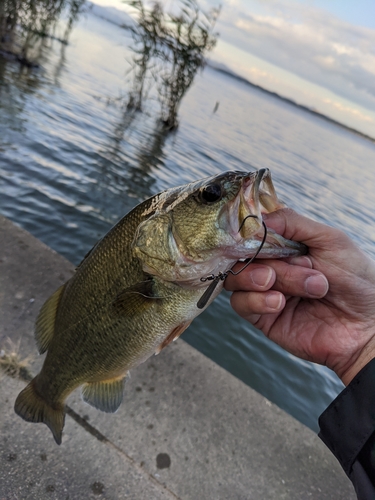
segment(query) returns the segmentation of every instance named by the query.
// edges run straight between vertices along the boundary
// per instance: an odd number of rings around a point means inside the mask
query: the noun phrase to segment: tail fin
[[[57,444],[60,445],[62,440],[62,432],[64,425],[65,417],[64,406],[61,404],[55,405],[55,407],[50,406],[36,391],[35,386],[36,378],[34,378],[18,396],[16,400],[14,409],[16,413],[25,420],[29,422],[43,422],[49,427]]]

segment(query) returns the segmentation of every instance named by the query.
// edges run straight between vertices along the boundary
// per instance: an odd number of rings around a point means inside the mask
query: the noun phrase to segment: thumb
[[[328,248],[332,249],[335,243],[341,244],[343,239],[349,239],[340,231],[313,220],[301,215],[289,208],[284,208],[268,214],[264,214],[263,218],[267,226],[285,238],[306,244],[310,248]]]
[[[341,279],[345,274],[349,279],[360,278],[366,281],[375,282],[375,266],[373,261],[361,250],[356,245],[344,232],[340,230],[315,221],[299,214],[291,209],[287,208],[278,210],[269,214],[264,214],[264,219],[267,226],[272,229],[285,238],[304,243],[309,249],[309,256],[312,260],[314,268],[324,273],[329,279],[337,273],[341,273]]]

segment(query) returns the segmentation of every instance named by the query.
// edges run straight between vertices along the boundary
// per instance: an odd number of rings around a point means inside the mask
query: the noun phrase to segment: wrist
[[[371,360],[375,358],[375,340],[373,337],[370,342],[363,347],[359,354],[356,358],[354,362],[351,363],[349,367],[344,370],[340,371],[335,371],[346,387],[353,379]]]

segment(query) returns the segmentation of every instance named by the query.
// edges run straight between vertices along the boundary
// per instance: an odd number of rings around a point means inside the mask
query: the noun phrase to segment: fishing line
[[[197,307],[202,310],[206,305],[219,282],[220,281],[224,281],[229,274],[236,276],[241,273],[244,269],[250,265],[258,255],[262,248],[266,240],[267,236],[267,227],[262,219],[262,224],[264,229],[264,233],[262,241],[259,247],[254,256],[249,259],[247,259],[245,264],[239,271],[235,272],[231,269],[227,270],[225,273],[220,272],[216,275],[213,274],[206,277],[199,278],[203,282],[209,281],[213,281],[205,291],[202,296],[197,303]],[[252,217],[257,219],[257,215],[247,215],[242,222],[239,231],[241,230],[244,224],[247,219]]]

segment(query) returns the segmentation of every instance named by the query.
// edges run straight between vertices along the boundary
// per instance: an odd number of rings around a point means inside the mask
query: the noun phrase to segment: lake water
[[[227,170],[247,170],[267,167],[271,169],[275,186],[280,198],[303,214],[345,230],[362,248],[375,258],[375,196],[375,144],[209,68],[199,75],[183,102],[180,114],[181,122],[177,132],[166,137],[159,133],[155,117],[157,103],[151,99],[142,114],[131,117],[123,110],[119,101],[107,101],[125,94],[129,84],[126,72],[129,67],[128,32],[88,12],[77,23],[66,46],[48,39],[40,55],[41,69],[29,71],[16,63],[0,59],[0,212],[33,234],[76,264],[107,230],[137,203],[163,189]],[[183,336],[185,340],[311,428],[317,429],[317,417],[342,388],[342,384],[330,370],[297,359],[283,351],[235,314],[229,307],[229,294],[223,293],[209,309],[198,318]],[[212,113],[216,102],[220,103],[218,112]]]

